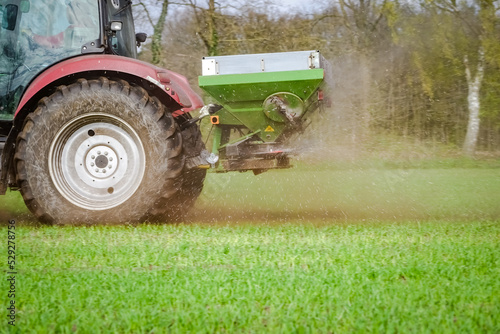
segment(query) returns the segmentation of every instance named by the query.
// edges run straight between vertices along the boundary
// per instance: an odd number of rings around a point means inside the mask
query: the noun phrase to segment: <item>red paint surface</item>
[[[152,78],[164,86],[164,91],[172,97],[177,102],[181,105],[182,109],[174,112],[174,117],[183,114],[203,106],[203,101],[191,88],[186,78],[181,75],[171,71],[154,66],[145,62],[130,58],[111,55],[88,55],[77,57],[63,61],[49,68],[43,72],[31,83],[23,97],[16,111],[16,115],[31,98],[39,91],[51,83],[69,75],[94,71],[101,71],[120,72],[136,76],[147,80],[148,77]]]

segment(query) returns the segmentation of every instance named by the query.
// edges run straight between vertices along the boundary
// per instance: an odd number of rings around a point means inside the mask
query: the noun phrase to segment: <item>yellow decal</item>
[[[265,132],[274,132],[275,130],[269,125],[265,130]]]

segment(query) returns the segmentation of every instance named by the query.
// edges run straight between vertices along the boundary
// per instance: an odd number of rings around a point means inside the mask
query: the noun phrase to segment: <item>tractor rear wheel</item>
[[[131,86],[126,81],[101,78],[95,80],[82,79],[70,85],[59,87],[56,92],[40,101],[37,109],[27,117],[23,130],[18,137],[15,156],[17,181],[27,206],[40,221],[50,223],[95,223],[139,221],[166,198],[171,199],[177,195],[178,190],[174,185],[179,182],[185,161],[182,146],[182,134],[172,116],[156,98],[150,96],[143,88]]]
[[[185,165],[181,176],[176,181],[175,187],[178,191],[177,196],[164,199],[162,205],[158,205],[149,217],[149,220],[157,222],[172,221],[178,221],[183,219],[192,207],[201,193],[206,175],[207,169],[197,168],[206,161],[200,160],[200,154],[205,148],[199,126],[196,124],[192,124],[181,132],[183,141],[183,154],[185,158]]]

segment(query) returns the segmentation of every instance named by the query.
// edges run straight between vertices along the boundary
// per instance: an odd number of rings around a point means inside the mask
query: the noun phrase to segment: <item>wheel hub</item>
[[[145,152],[139,136],[129,124],[116,116],[98,113],[82,115],[65,124],[59,131],[53,140],[49,156],[49,169],[55,185],[62,195],[70,202],[80,207],[91,210],[103,210],[115,207],[123,203],[135,193],[142,181],[145,169]]]
[[[117,169],[118,165],[118,158],[117,154],[114,149],[108,146],[99,145],[94,147],[87,152],[85,158],[85,166],[89,174],[95,177],[100,178],[108,177],[112,175]]]
[[[99,168],[106,168],[108,165],[108,160],[105,155],[100,155],[95,159],[96,165]],[[109,168],[113,167],[110,164]],[[104,169],[103,172],[105,172]]]

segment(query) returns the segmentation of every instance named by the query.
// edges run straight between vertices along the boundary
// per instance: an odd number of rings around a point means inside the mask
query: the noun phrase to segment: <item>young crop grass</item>
[[[102,226],[40,226],[32,221],[18,194],[14,192],[0,199],[0,220],[18,220],[16,243],[16,292],[17,318],[15,327],[8,326],[5,315],[0,332],[31,333],[364,333],[495,333],[500,332],[500,171],[497,165],[461,166],[441,166],[434,164],[416,169],[403,166],[380,167],[329,166],[303,167],[254,176],[248,173],[210,174],[205,189],[191,214],[181,224]],[[6,296],[8,282],[3,279],[2,294]],[[7,227],[0,227],[0,233],[7,236]]]
[[[478,168],[448,167],[442,168],[438,161],[426,168],[394,168],[347,165],[335,168],[328,166],[299,166],[291,170],[272,171],[256,176],[250,173],[234,173],[210,175],[206,181],[204,191],[193,213],[193,221],[229,221],[255,219],[281,221],[292,219],[339,221],[360,220],[388,220],[392,221],[441,219],[462,221],[500,219],[500,165],[479,165]]]
[[[74,227],[19,227],[18,232],[18,310],[16,327],[1,326],[3,332],[36,333],[192,333],[239,332],[308,333],[375,332],[494,333],[500,331],[500,221],[458,223],[438,221],[393,223],[375,222],[353,222],[341,224],[307,223],[301,221],[282,224],[243,224],[233,225],[213,224]]]
[[[315,220],[338,221],[361,220],[428,220],[439,219],[465,221],[474,220],[500,220],[500,161],[452,160],[421,161],[413,162],[419,169],[404,163],[368,161],[348,164],[338,163],[334,165],[324,164],[313,166],[301,164],[293,169],[270,171],[256,176],[251,173],[208,174],[204,189],[194,208],[185,219],[190,222],[232,222],[253,220],[262,221]],[[0,220],[5,222],[9,219],[29,220],[29,214],[18,192],[14,191],[0,197]]]

